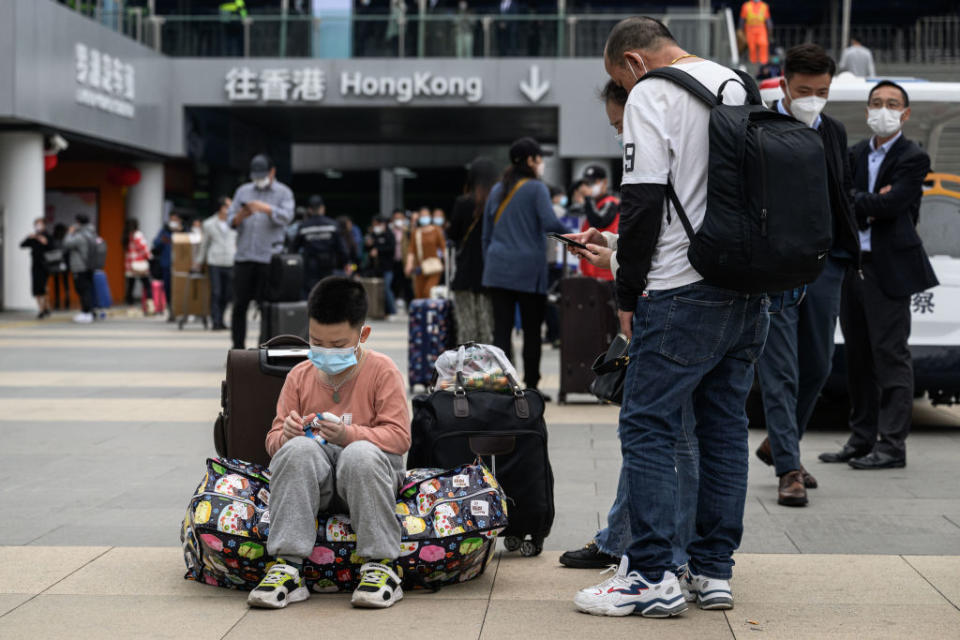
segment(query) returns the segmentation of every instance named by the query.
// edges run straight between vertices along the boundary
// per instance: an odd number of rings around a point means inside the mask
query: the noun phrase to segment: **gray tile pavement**
[[[0,498],[6,508],[23,515],[0,529],[0,544],[65,545],[178,545],[178,525],[183,509],[203,470],[203,459],[214,454],[211,435],[229,336],[196,330],[178,331],[175,326],[153,319],[114,319],[84,327],[64,322],[37,323],[0,314],[0,380],[0,443]],[[805,464],[821,481],[806,509],[789,509],[776,504],[776,477],[752,456],[742,551],[766,553],[819,553],[960,554],[960,504],[954,472],[960,455],[960,412],[918,406],[918,422],[940,426],[918,428],[909,441],[909,467],[882,473],[857,472],[845,466],[817,463],[815,454],[838,447],[845,437],[838,421],[814,426],[803,442]],[[616,489],[620,461],[615,408],[582,403],[550,408],[550,451],[555,473],[557,518],[545,547],[558,551],[584,544],[603,523]],[[372,342],[405,366],[405,324],[376,322]],[[544,349],[543,378],[556,384],[559,365],[557,350]],[[751,432],[751,449],[760,443],[762,432]]]

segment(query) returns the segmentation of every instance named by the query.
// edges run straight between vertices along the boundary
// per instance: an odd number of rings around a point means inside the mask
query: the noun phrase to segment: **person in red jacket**
[[[590,165],[584,170],[583,177],[585,195],[584,212],[586,216],[580,231],[585,231],[591,228],[596,228],[602,232],[607,231],[618,234],[620,215],[620,199],[608,192],[608,180],[606,171],[601,165]],[[610,269],[597,267],[582,258],[580,264],[581,273],[585,276],[610,281],[615,279]]]

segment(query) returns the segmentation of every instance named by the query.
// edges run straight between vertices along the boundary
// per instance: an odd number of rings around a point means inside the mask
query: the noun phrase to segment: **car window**
[[[918,233],[922,240],[928,256],[945,255],[960,259],[960,198],[949,196],[933,195],[923,197],[917,228]]]

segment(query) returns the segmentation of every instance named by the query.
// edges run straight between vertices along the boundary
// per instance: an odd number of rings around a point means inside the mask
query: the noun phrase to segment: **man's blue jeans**
[[[813,412],[820,393],[831,371],[836,327],[839,313],[845,266],[832,257],[828,257],[823,272],[815,281],[807,286],[806,296],[799,305],[785,306],[781,312],[771,315],[769,332],[763,354],[757,364],[767,430],[777,477],[800,468],[800,442]]]
[[[694,534],[697,505],[699,454],[694,432],[695,423],[692,405],[688,403],[684,408],[682,419],[683,431],[677,442],[675,463],[677,476],[676,531],[673,540],[673,567],[680,567],[688,562],[687,547]],[[629,501],[624,468],[621,468],[615,501],[607,516],[607,527],[596,533],[595,540],[600,552],[620,558],[632,540],[629,519]]]
[[[733,553],[741,541],[747,484],[748,457],[746,399],[753,380],[753,368],[762,351],[769,324],[769,298],[764,295],[750,295],[697,283],[669,290],[649,292],[638,300],[633,322],[633,337],[620,417],[620,435],[633,541],[626,550],[630,570],[637,570],[650,580],[659,581],[664,571],[675,569],[672,543],[677,531],[675,453],[683,428],[682,408],[692,398],[699,452],[699,479],[697,497],[696,533],[688,546],[690,571],[714,579],[728,579],[732,576]]]

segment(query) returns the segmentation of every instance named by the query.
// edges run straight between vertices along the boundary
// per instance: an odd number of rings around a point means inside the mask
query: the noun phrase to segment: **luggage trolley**
[[[182,303],[182,313],[178,318],[178,329],[183,330],[186,323],[191,316],[198,318],[202,323],[204,330],[209,328],[210,305],[209,292],[209,278],[206,272],[191,271],[187,272],[174,272],[173,277],[175,282],[178,277],[183,279],[183,291],[179,292]],[[174,298],[178,297],[174,293]]]

